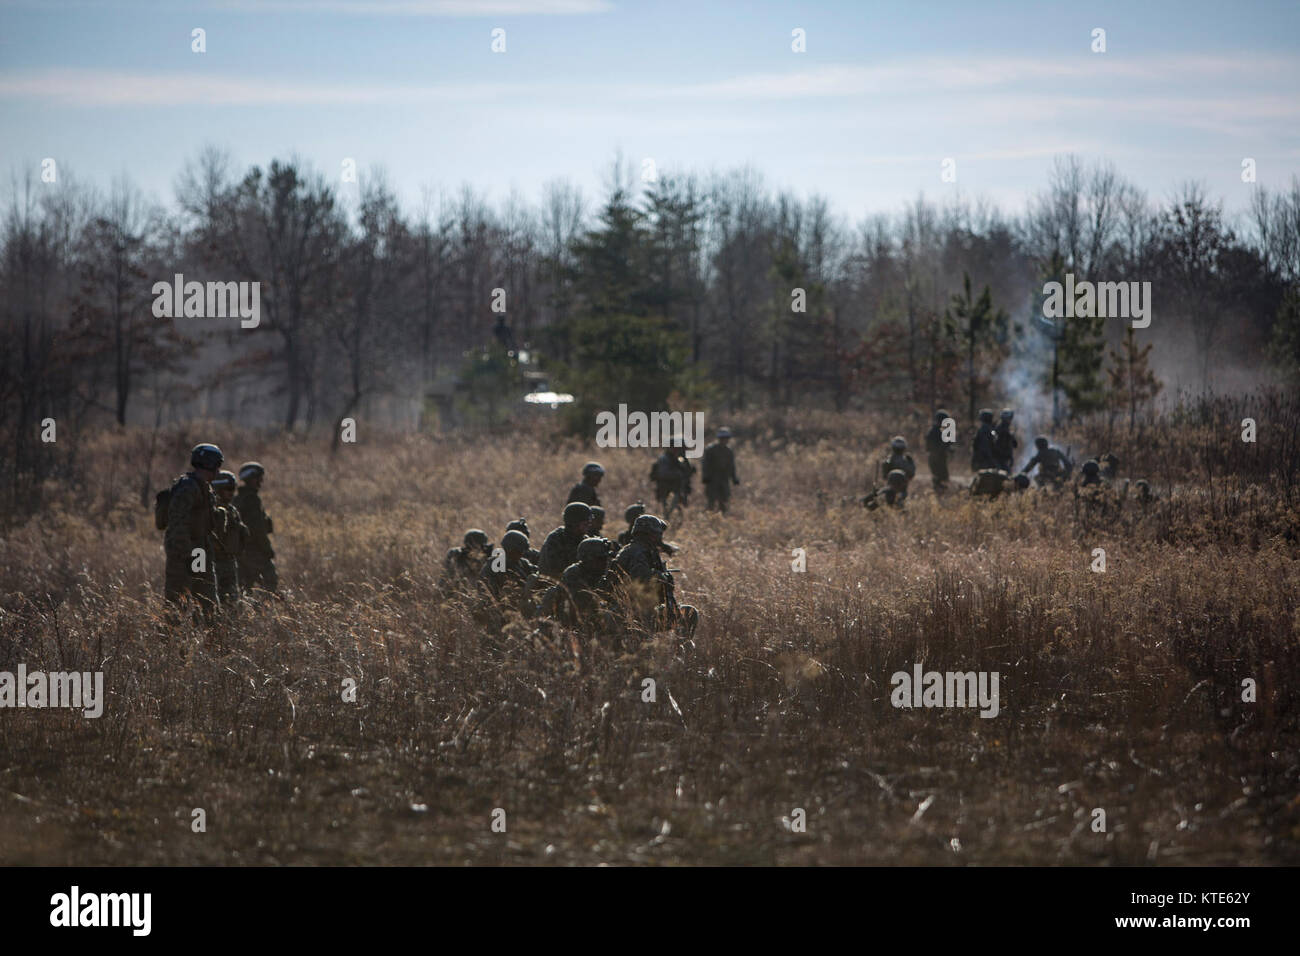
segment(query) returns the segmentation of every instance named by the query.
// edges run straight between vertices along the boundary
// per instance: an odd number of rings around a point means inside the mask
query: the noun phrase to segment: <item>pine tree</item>
[[[991,287],[986,284],[978,299],[973,298],[970,275],[963,273],[963,293],[953,295],[951,307],[945,311],[944,324],[946,334],[950,339],[962,342],[967,361],[967,384],[970,420],[975,422],[978,393],[983,381],[977,374],[977,357],[988,355],[994,363],[1004,357],[1009,344],[1011,327],[1008,314],[1002,309],[994,310],[991,298]]]
[[[1127,407],[1129,415],[1129,432],[1134,431],[1138,407],[1152,401],[1162,389],[1162,384],[1156,377],[1149,364],[1152,342],[1140,347],[1136,343],[1135,329],[1130,324],[1120,350],[1110,350],[1112,366],[1108,371],[1114,407],[1121,409]]]

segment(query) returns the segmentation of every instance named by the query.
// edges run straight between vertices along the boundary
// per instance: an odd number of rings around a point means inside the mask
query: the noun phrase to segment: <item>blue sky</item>
[[[499,201],[513,188],[532,201],[548,179],[570,177],[594,196],[616,151],[637,165],[650,156],[661,170],[757,167],[772,186],[825,195],[849,219],[895,210],[915,194],[984,196],[1015,212],[1043,185],[1054,154],[1106,158],[1158,199],[1188,178],[1200,180],[1232,210],[1244,206],[1248,188],[1239,180],[1242,157],[1255,158],[1260,183],[1279,187],[1300,171],[1300,2],[946,3],[738,3],[601,0],[229,0],[225,2],[80,2],[0,0],[0,168],[7,176],[50,156],[79,178],[103,185],[122,172],[159,199],[170,200],[176,172],[207,142],[227,148],[242,167],[293,153],[337,180],[344,157],[383,166],[404,201],[414,206],[423,188],[472,183]],[[942,183],[939,164],[948,156],[956,160],[957,183]],[[491,30],[506,30],[506,53],[491,53]],[[190,33],[206,29],[207,53],[192,53]],[[1090,51],[1095,27],[1106,29],[1106,53]],[[806,30],[806,53],[790,50],[794,28]]]

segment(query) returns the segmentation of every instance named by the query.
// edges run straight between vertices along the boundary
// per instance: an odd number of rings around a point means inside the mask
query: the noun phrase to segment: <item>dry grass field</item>
[[[138,495],[148,433],[70,436],[82,476],[47,485],[37,517],[11,522],[0,541],[0,669],[103,670],[108,700],[98,720],[61,710],[0,710],[0,863],[9,864],[1204,864],[1300,863],[1300,494],[1295,485],[1295,402],[1259,412],[1259,443],[1241,444],[1238,407],[1148,424],[1137,436],[1112,436],[1127,475],[1152,477],[1161,500],[1102,512],[1066,494],[1031,493],[990,502],[931,494],[923,463],[905,512],[862,510],[863,476],[893,424],[824,414],[733,420],[741,481],[730,517],[704,514],[702,494],[666,536],[679,544],[680,590],[704,615],[693,643],[653,634],[623,656],[595,644],[581,670],[569,651],[520,624],[490,634],[459,605],[439,606],[433,594],[444,553],[473,525],[498,538],[509,518],[527,514],[538,546],[583,461],[597,456],[610,472],[599,490],[617,532],[625,505],[646,495],[647,451],[602,451],[538,433],[456,438],[368,437],[331,455],[327,436],[309,439],[196,427],[169,434],[150,481],[160,488],[195,440],[216,440],[233,460],[262,460],[285,601],[266,601],[215,627],[168,624],[161,599],[162,541]],[[986,720],[973,709],[899,709],[890,705],[890,675],[920,662],[926,670],[999,672],[1000,713]],[[1093,548],[1106,549],[1106,572],[1092,572]],[[794,548],[806,549],[807,572],[792,571]],[[341,699],[344,678],[357,681],[357,702]],[[643,678],[656,680],[657,701],[642,701]],[[1243,679],[1257,681],[1257,701],[1242,701]],[[490,828],[494,808],[506,811],[506,833]],[[192,832],[193,809],[206,811],[206,832]],[[795,808],[806,811],[805,833],[789,826]],[[1106,832],[1093,830],[1094,809],[1105,810]]]

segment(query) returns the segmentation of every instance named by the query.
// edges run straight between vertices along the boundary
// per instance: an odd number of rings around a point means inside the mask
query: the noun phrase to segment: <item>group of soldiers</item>
[[[467,530],[461,546],[447,551],[439,592],[444,599],[469,601],[479,622],[500,628],[513,613],[525,620],[548,619],[572,628],[616,637],[635,624],[650,630],[674,630],[689,638],[700,619],[696,608],[678,603],[672,570],[666,566],[662,557],[677,550],[662,538],[669,525],[638,501],[623,512],[628,527],[614,541],[602,535],[605,513],[596,490],[604,473],[603,467],[592,461],[584,467],[581,481],[573,487],[562,511],[561,524],[547,534],[540,549],[533,549],[526,517],[510,521],[496,548],[482,529]]]
[[[269,536],[274,531],[272,520],[262,504],[260,493],[266,469],[255,460],[242,464],[237,475],[221,468],[225,458],[219,446],[203,442],[192,449],[189,469],[155,498],[155,525],[164,532],[165,569],[164,596],[177,606],[187,599],[196,602],[201,613],[209,617],[220,608],[236,606],[248,590],[255,587],[278,594],[278,577]]]
[[[736,471],[734,450],[729,446],[733,434],[727,427],[718,428],[715,440],[704,449],[701,465],[701,480],[705,487],[707,510],[725,514],[729,507],[732,487],[740,484]],[[666,449],[652,464],[649,475],[660,511],[666,514],[678,506],[686,507],[691,493],[691,483],[696,470],[685,454],[685,448],[679,441]]]
[[[970,489],[972,495],[986,497],[1023,491],[1030,487],[1030,473],[1037,471],[1032,480],[1041,488],[1059,489],[1069,481],[1075,465],[1069,453],[1053,445],[1046,436],[1035,437],[1035,451],[1018,473],[1013,470],[1019,441],[1013,428],[1013,409],[1002,409],[996,424],[991,408],[979,411],[979,426],[971,442],[971,469],[974,474]],[[885,483],[875,486],[862,502],[870,510],[883,504],[901,509],[908,493],[908,487],[916,472],[916,466],[903,436],[894,436],[878,470]],[[935,412],[932,426],[924,437],[933,490],[941,493],[950,486],[949,460],[955,449],[955,427],[948,412],[942,409]],[[1118,480],[1119,459],[1109,452],[1085,461],[1075,484],[1078,489],[1101,489],[1113,487]],[[1135,484],[1139,503],[1146,504],[1154,499],[1149,483],[1141,478]]]

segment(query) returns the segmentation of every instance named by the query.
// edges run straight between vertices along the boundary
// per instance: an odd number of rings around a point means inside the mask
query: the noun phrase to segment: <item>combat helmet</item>
[[[563,511],[563,522],[566,527],[573,527],[582,522],[589,521],[592,515],[590,506],[582,502],[575,501],[566,505]]]
[[[234,489],[237,485],[237,480],[235,474],[226,470],[222,470],[210,483],[211,487],[215,489]]]
[[[638,501],[627,508],[624,513],[625,522],[631,525],[637,518],[646,513],[647,507],[644,502]]]
[[[467,549],[475,549],[486,550],[489,545],[489,539],[487,534],[483,530],[475,528],[465,532],[463,539],[463,546]]]
[[[906,448],[906,442],[903,436],[897,435],[891,439],[890,445],[893,450],[900,452],[904,451]]]
[[[202,443],[197,445],[192,449],[190,462],[193,467],[213,471],[219,470],[224,460],[223,454],[217,445],[209,443]]]
[[[525,517],[521,517],[510,522],[506,528],[507,532],[514,531],[522,533],[527,539],[530,535]]]
[[[587,463],[582,470],[582,475],[585,477],[589,475],[599,475],[603,476],[606,470],[598,463],[593,461]]]
[[[643,514],[636,519],[631,530],[634,536],[645,534],[661,536],[667,528],[667,523],[658,517],[650,514]]]
[[[521,554],[526,553],[529,549],[530,543],[528,537],[521,531],[512,529],[507,531],[501,540],[501,549],[507,553],[517,553]]]
[[[984,408],[980,410],[978,417],[979,421],[992,424],[993,419],[993,414],[991,409]]]
[[[606,539],[598,537],[590,537],[583,540],[577,548],[577,559],[579,563],[585,563],[598,559],[608,560],[609,554],[609,545]]]
[[[255,461],[250,461],[241,465],[238,474],[240,480],[247,480],[251,478],[264,476],[265,472],[263,465]]]

